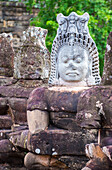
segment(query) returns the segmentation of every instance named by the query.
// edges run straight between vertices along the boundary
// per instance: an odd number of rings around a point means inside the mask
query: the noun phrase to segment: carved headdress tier
[[[96,85],[100,83],[99,68],[99,60],[97,48],[94,41],[93,40],[90,35],[89,32],[87,24],[89,19],[89,14],[85,13],[81,16],[78,15],[74,12],[73,12],[67,17],[62,14],[58,14],[57,19],[59,26],[58,31],[57,29],[57,34],[53,42],[51,56],[51,74],[49,80],[49,84],[56,85],[66,85],[83,86],[87,86]]]
[[[87,13],[85,13],[81,16],[78,15],[74,12],[73,12],[67,17],[62,14],[61,13],[57,15],[57,21],[59,25],[58,32],[57,30],[57,35],[62,35],[66,33],[81,33],[85,35],[89,35],[88,27],[87,25],[89,18],[89,14]]]

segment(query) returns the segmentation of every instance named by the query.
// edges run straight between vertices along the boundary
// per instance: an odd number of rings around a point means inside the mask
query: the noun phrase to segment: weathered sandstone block
[[[27,88],[15,86],[0,86],[0,96],[3,97],[13,97],[17,98],[15,97],[20,98],[28,98],[29,96],[29,95],[33,89],[31,88]]]
[[[98,100],[101,104],[102,103],[104,117],[102,121],[102,126],[105,127],[111,128],[112,126],[112,93],[112,87],[110,86],[96,86],[98,87],[93,87],[89,89],[84,91],[85,92],[81,94],[79,98],[77,110],[77,117],[79,117],[79,121],[82,121],[78,124],[85,124],[89,127],[96,127],[96,129],[99,125],[100,117],[101,116],[96,113],[99,113],[100,109],[97,108],[97,104]],[[101,121],[100,124],[101,126]],[[102,113],[102,110],[101,111]]]
[[[9,77],[13,76],[13,65],[14,55],[14,51],[13,49],[10,41],[8,41],[7,37],[4,36],[4,34],[0,34],[0,74],[1,76],[5,76]]]
[[[77,108],[78,98],[82,92],[86,89],[88,89],[88,87],[76,87],[78,88],[70,87],[48,87],[50,88],[45,87],[41,87],[34,90],[33,91],[30,95],[29,99],[28,100],[28,108],[26,109],[31,110],[39,109],[41,110],[56,111],[75,112],[75,113],[77,112]]]
[[[70,129],[72,130],[76,128],[78,129],[77,125],[74,119],[77,111],[77,107],[78,99],[81,93],[86,89],[88,89],[88,87],[68,87],[41,87],[32,91],[28,100],[28,105],[27,109],[28,109],[27,113],[28,123],[30,131],[34,133],[35,131],[36,133],[37,129],[43,129],[43,130],[47,127],[49,123],[48,121],[48,117],[50,117],[50,121],[55,125],[58,127],[65,129]],[[62,120],[57,119],[58,112],[62,112],[64,116],[64,111],[67,116],[67,111],[69,116],[70,114],[70,118],[66,120],[65,125],[64,123],[64,119]],[[42,123],[43,117],[44,114],[44,120]],[[49,116],[49,112],[51,112],[50,114]],[[45,121],[46,119],[46,123],[45,125]],[[61,125],[60,123],[59,121],[61,121]],[[70,112],[71,114],[68,113]],[[60,113],[60,115],[59,118],[61,115]],[[70,123],[70,128],[69,126]],[[57,111],[57,115],[56,113]]]
[[[96,137],[97,135],[97,130],[93,130],[87,131],[82,130],[81,132],[71,132],[66,130],[58,129],[48,129],[32,135],[30,134],[29,133],[27,146],[28,150],[29,150],[35,153],[40,154],[57,156],[58,155],[84,155],[85,151],[85,144],[91,141],[97,141]],[[69,141],[69,142],[66,141],[70,140]]]
[[[13,123],[12,124],[12,120],[10,116],[7,115],[3,116],[5,115],[1,115],[0,118],[0,129],[10,129]]]
[[[9,139],[11,142],[11,144],[12,142],[14,146],[18,146],[22,148],[27,149],[28,132],[30,131],[26,130],[21,130],[19,131],[13,132],[9,134],[8,135]]]
[[[79,131],[81,131],[81,128],[77,125],[76,114],[76,113],[71,112],[73,113],[67,112],[50,112],[50,122],[55,126],[59,128],[65,129],[71,131],[76,131],[74,132]]]
[[[24,163],[27,168],[32,168],[33,170],[34,166],[36,169],[36,164],[38,167],[38,164],[45,166],[43,167],[49,167],[47,168],[51,167],[54,168],[52,167],[56,168],[55,167],[64,169],[68,168],[63,162],[59,161],[58,160],[56,157],[52,157],[49,155],[37,155],[29,152],[25,157],[24,162]]]
[[[8,98],[8,103],[10,106],[11,107],[14,118],[15,123],[24,122],[28,121],[27,120],[27,110],[26,112],[27,104],[27,100],[26,99],[18,98],[10,98],[9,100]]]
[[[48,112],[39,110],[35,110],[31,111],[27,111],[27,119],[29,127],[30,132],[33,133],[37,133],[42,130],[44,130],[48,127],[49,123],[49,116]]]
[[[12,143],[7,139],[3,139],[5,140],[0,140],[0,153],[5,153],[13,151],[13,147],[14,147]]]
[[[3,98],[0,98],[0,115],[6,115],[7,113],[7,108],[8,110],[7,105],[7,99]]]
[[[30,111],[37,109],[43,110],[47,110],[48,106],[47,108],[47,103],[45,102],[47,102],[46,98],[47,94],[46,96],[47,90],[47,88],[43,87],[39,87],[41,88],[37,88],[32,91],[29,97],[28,102],[27,110],[31,110]]]
[[[45,79],[49,77],[50,65],[50,61],[49,63],[50,58],[50,54],[45,45],[45,38],[47,34],[47,30],[43,29],[39,27],[30,27],[25,31],[24,31],[22,36],[21,37],[21,44],[20,49],[16,55],[14,59],[14,77],[17,79]]]

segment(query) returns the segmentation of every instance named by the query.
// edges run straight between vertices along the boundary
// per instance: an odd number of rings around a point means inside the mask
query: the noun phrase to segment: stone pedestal
[[[78,129],[77,124],[75,120],[75,115],[76,117],[78,99],[81,93],[86,89],[88,89],[87,87],[83,88],[81,87],[77,88],[69,87],[70,88],[64,87],[41,87],[43,88],[38,88],[33,91],[30,96],[28,102],[28,106],[27,117],[28,121],[29,129],[31,133],[36,133],[36,131],[41,130],[43,130],[48,127],[49,123],[49,122],[55,126],[59,128],[67,129],[69,130],[73,130],[78,131],[75,129]]]
[[[36,167],[41,166],[49,169],[50,166],[58,169],[61,168],[49,163],[46,165],[49,156],[49,161],[55,158],[60,166],[60,161],[65,164],[61,164],[62,168],[66,165],[68,168],[77,170],[82,168],[87,160],[85,153],[85,145],[91,143],[98,143],[98,135],[99,127],[101,130],[101,139],[107,136],[111,136],[112,132],[111,127],[111,104],[112,100],[111,98],[112,90],[111,86],[106,87],[104,86],[98,86],[94,87],[88,87],[84,88],[80,87],[44,87],[38,88],[32,91],[28,100],[27,115],[29,130],[27,141],[25,145],[28,150],[34,154],[32,155],[29,153],[25,158],[26,167],[30,166],[34,168],[34,162]],[[20,137],[18,138],[15,134],[15,141],[20,141]],[[105,120],[101,118],[101,113],[104,113]],[[28,164],[29,158],[33,159],[32,163]],[[102,107],[98,109],[98,102]],[[43,159],[40,162],[40,157]],[[72,161],[72,164],[69,162]]]

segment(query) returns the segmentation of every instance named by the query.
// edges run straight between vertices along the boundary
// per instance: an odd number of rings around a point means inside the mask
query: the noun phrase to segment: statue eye
[[[79,56],[77,56],[75,60],[76,63],[81,63],[82,62],[82,58]]]
[[[66,55],[62,57],[62,61],[65,63],[69,62],[68,61],[68,55],[67,57]]]

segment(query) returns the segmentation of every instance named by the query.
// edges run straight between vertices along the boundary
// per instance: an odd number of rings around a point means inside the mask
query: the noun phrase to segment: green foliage
[[[46,44],[47,48],[51,51],[51,48],[54,37],[55,38],[58,25],[56,21],[56,17],[58,13],[62,13],[67,16],[73,11],[80,15],[81,15],[86,12],[88,12],[90,16],[89,22],[88,27],[89,25],[89,31],[91,36],[94,40],[96,43],[98,49],[100,62],[100,72],[102,76],[103,68],[104,57],[106,45],[106,40],[111,30],[112,32],[112,4],[111,0],[64,0],[27,0],[27,6],[30,11],[34,5],[38,6],[40,8],[40,12],[39,12],[37,17],[32,20],[30,24],[33,26],[36,26],[48,29],[48,34],[46,38]]]

